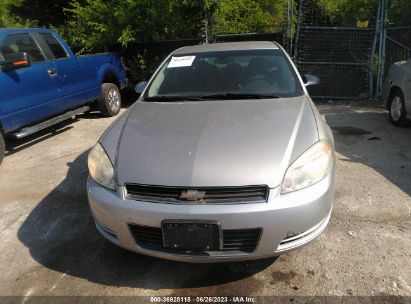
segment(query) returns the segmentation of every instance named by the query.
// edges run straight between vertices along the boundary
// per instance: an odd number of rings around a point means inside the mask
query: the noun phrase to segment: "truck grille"
[[[260,239],[262,228],[257,228],[255,229],[223,230],[223,247],[222,251],[241,251],[249,253],[253,252],[256,248]],[[178,252],[179,250],[164,248],[161,228],[129,224],[129,228],[137,244],[141,247],[145,249],[159,251],[169,251]]]
[[[267,186],[252,186],[230,187],[200,187],[196,188],[153,186],[134,184],[127,184],[126,187],[128,199],[138,200],[150,202],[167,203],[228,203],[244,203],[267,202],[269,190]]]

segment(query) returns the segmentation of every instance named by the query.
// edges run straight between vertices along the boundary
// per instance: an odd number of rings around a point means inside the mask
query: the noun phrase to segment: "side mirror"
[[[5,60],[0,62],[0,68],[5,71],[12,70],[20,68],[28,67],[31,63],[28,55],[24,52],[20,52],[11,54],[5,56]]]
[[[142,81],[138,83],[137,84],[135,87],[135,92],[139,94],[141,94],[144,90],[147,85],[148,82],[146,81]]]
[[[306,87],[319,84],[320,83],[320,79],[316,76],[308,74],[307,74],[303,76],[303,80]]]

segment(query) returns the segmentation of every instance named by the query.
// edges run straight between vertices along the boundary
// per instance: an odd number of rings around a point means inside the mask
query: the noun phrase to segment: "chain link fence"
[[[284,31],[276,31],[278,32],[264,33],[253,33],[235,34],[215,35],[214,38],[214,42],[218,43],[221,42],[227,42],[250,41],[276,41],[280,43],[285,47],[287,46],[288,42]]]
[[[411,59],[411,27],[386,27],[387,5],[387,0],[376,0],[375,7],[369,8],[369,14],[366,24],[346,24],[342,25],[341,20],[332,20],[318,5],[318,0],[289,0],[287,14],[283,28],[277,32],[263,33],[225,34],[206,36],[214,43],[242,41],[275,41],[280,43],[289,53],[297,65],[301,74],[313,74],[320,78],[320,84],[309,88],[310,95],[315,99],[370,99],[380,95],[384,80],[391,66],[394,62]],[[188,39],[171,40],[133,45],[122,51],[123,55],[130,60],[129,70],[132,83],[146,79],[158,65],[171,51],[184,46],[205,43],[205,37]]]
[[[411,59],[411,27],[394,27],[386,29],[385,41],[385,49],[384,72],[385,77],[388,73],[389,69],[393,63],[400,61],[405,61]]]
[[[313,98],[342,99],[365,99],[372,97],[373,87],[372,62],[373,44],[375,37],[375,29],[371,27],[345,27],[335,25],[323,12],[317,5],[316,1],[310,0],[299,0],[299,10],[296,43],[293,56],[301,74],[314,74],[320,78],[321,83],[315,87],[309,88],[310,93]]]

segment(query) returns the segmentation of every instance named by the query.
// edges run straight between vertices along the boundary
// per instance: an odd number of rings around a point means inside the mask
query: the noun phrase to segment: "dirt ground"
[[[323,104],[318,107],[334,131],[337,154],[337,185],[333,214],[328,228],[317,240],[305,247],[275,259],[244,263],[195,265],[161,260],[136,254],[116,247],[101,237],[95,228],[88,206],[85,186],[87,175],[87,152],[113,120],[90,113],[24,140],[15,140],[9,144],[7,155],[0,169],[0,296],[20,296],[22,302],[35,295],[86,296],[130,295],[155,296],[175,295],[179,296],[212,295],[285,296],[289,297],[308,296],[405,296],[401,301],[410,301],[411,294],[411,128],[395,128],[388,121],[386,111],[381,107],[355,103],[345,104]]]

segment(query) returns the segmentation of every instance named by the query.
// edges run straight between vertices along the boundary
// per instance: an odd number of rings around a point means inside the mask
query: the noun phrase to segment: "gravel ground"
[[[87,152],[113,120],[90,113],[24,140],[12,141],[0,170],[0,296],[20,296],[23,301],[35,295],[95,296],[120,295],[164,296],[168,295],[187,296],[193,295],[261,296],[265,295],[295,297],[302,296],[404,296],[399,302],[408,302],[411,297],[411,198],[411,128],[395,128],[388,123],[386,111],[381,107],[356,103],[344,104],[323,104],[318,107],[334,131],[337,154],[337,185],[333,214],[328,228],[317,240],[305,247],[275,259],[243,263],[194,265],[161,260],[132,253],[116,247],[101,237],[95,228],[88,207],[85,188],[87,173]]]

